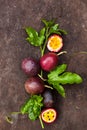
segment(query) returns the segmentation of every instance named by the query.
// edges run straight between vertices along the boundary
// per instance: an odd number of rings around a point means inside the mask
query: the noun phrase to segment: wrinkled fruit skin
[[[41,57],[40,62],[41,68],[46,71],[48,71],[48,72],[52,70],[57,66],[58,62],[58,57],[55,53],[49,52],[51,53],[46,53],[45,55]]]
[[[34,76],[38,74],[39,72],[39,65],[34,59],[30,58],[25,58],[22,62],[21,67],[24,72],[25,73],[31,77],[32,76]]]
[[[52,107],[54,102],[53,99],[52,92],[49,90],[45,90],[43,94],[43,102],[45,107],[47,108]]]
[[[44,88],[44,84],[42,80],[38,77],[32,77],[28,79],[25,83],[25,89],[27,93],[32,94],[39,94],[43,92],[45,87]]]

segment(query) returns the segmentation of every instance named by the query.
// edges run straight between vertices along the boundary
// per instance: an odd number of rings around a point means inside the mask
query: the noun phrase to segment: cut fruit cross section
[[[42,120],[47,123],[51,123],[55,121],[57,114],[56,110],[52,108],[51,108],[44,110],[41,114]]]
[[[60,51],[60,50],[63,46],[63,42],[62,38],[58,35],[54,34],[55,35],[50,36],[48,40],[47,47],[49,51],[56,52]]]

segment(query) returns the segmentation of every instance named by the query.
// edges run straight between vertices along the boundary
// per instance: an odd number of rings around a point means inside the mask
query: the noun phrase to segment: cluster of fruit
[[[40,122],[43,129],[44,127],[42,120],[47,123],[51,123],[54,122],[57,116],[57,113],[53,105],[54,105],[54,101],[51,89],[56,89],[61,96],[64,97],[66,96],[65,90],[63,86],[63,85],[68,84],[72,84],[76,83],[77,84],[82,83],[83,80],[82,80],[81,76],[75,73],[69,72],[66,71],[67,65],[67,64],[58,65],[59,59],[59,55],[60,55],[67,52],[66,51],[60,52],[59,51],[62,49],[63,45],[62,33],[66,35],[67,33],[66,31],[59,28],[59,24],[55,24],[54,20],[48,21],[47,21],[43,19],[42,22],[44,23],[45,27],[44,27],[38,32],[34,29],[31,27],[26,27],[25,30],[28,36],[26,39],[29,43],[30,44],[36,47],[40,47],[41,55],[41,56],[38,62],[34,59],[33,59],[30,57],[23,59],[21,66],[22,70],[27,74],[29,78],[26,80],[24,86],[26,91],[30,96],[28,100],[22,105],[19,112],[15,112],[15,114],[27,114],[29,119],[34,121],[35,120],[38,118],[40,119]],[[6,119],[8,122],[12,123],[8,116]],[[47,53],[45,53],[45,51],[47,48],[49,52]],[[43,77],[43,73],[45,72],[45,75],[44,75],[46,78]],[[57,52],[59,52],[58,55]]]
[[[36,60],[29,57],[24,59],[23,60],[21,65],[22,69],[29,77],[26,81],[24,87],[25,85],[25,88],[26,92],[32,95],[37,94],[42,94],[43,98],[43,101],[44,107],[48,108],[44,110],[41,114],[42,119],[46,122],[48,123],[52,123],[56,118],[57,113],[55,109],[53,107],[53,101],[54,103],[52,93],[47,87],[46,89],[47,85],[45,83],[45,79],[43,79],[42,72],[43,71],[49,72],[55,68],[57,66],[58,62],[58,55],[54,52],[58,52],[63,46],[62,38],[58,35],[53,35],[51,36],[50,36],[47,43],[47,47],[50,52],[49,52],[45,54],[40,58],[39,62],[39,64]],[[41,71],[41,75],[39,74]]]

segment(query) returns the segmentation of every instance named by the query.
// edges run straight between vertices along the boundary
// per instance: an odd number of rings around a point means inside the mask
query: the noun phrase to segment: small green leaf
[[[82,83],[82,79],[78,74],[69,72],[67,72],[63,73],[63,74],[59,76],[58,82],[60,82],[62,84],[74,84],[74,83],[78,84]]]
[[[25,103],[21,106],[20,111],[22,114],[26,114],[28,111],[30,104],[33,104],[33,101],[28,99]]]
[[[29,27],[25,28],[25,30],[26,32],[30,38],[33,38],[36,37],[34,38],[38,37],[38,32],[36,31],[31,27]]]
[[[54,20],[46,21],[48,20],[42,19],[42,21],[45,25],[45,26],[49,28],[50,27],[54,25]]]
[[[58,24],[54,24],[51,28],[50,26],[49,32],[49,36],[50,35],[55,33],[56,34],[62,35],[61,34],[58,30],[59,26]]]
[[[45,39],[45,28],[41,29],[40,33],[38,35],[38,32],[32,28],[31,27],[27,27],[26,29],[25,27],[25,30],[28,36],[26,39],[28,42],[34,46],[41,46],[43,43]]]
[[[41,36],[39,37],[44,36],[45,32],[45,28],[42,28],[40,31],[39,36]]]
[[[45,25],[48,30],[48,36],[50,36],[52,34],[56,34],[60,35],[65,34],[66,36],[67,32],[64,30],[59,28],[59,24],[55,24],[54,20],[48,21],[47,21],[43,19],[42,21]]]
[[[38,105],[34,105],[34,106],[29,107],[28,116],[30,120],[35,120],[39,117],[41,110],[41,109]]]
[[[58,29],[58,31],[62,34],[67,35],[67,32],[66,31],[62,29]]]
[[[59,93],[62,97],[65,97],[65,89],[63,88],[64,87],[58,84],[57,84],[55,85],[54,86],[54,87]]]

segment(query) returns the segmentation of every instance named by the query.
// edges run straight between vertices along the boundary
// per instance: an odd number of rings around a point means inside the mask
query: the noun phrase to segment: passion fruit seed
[[[63,46],[63,42],[62,38],[58,35],[51,35],[53,36],[49,37],[47,45],[47,47],[49,51],[58,52]]]
[[[55,110],[53,108],[51,109],[46,109],[46,110],[42,112],[42,120],[46,122],[47,123],[51,123],[55,121],[56,117],[56,115],[57,115]]]

